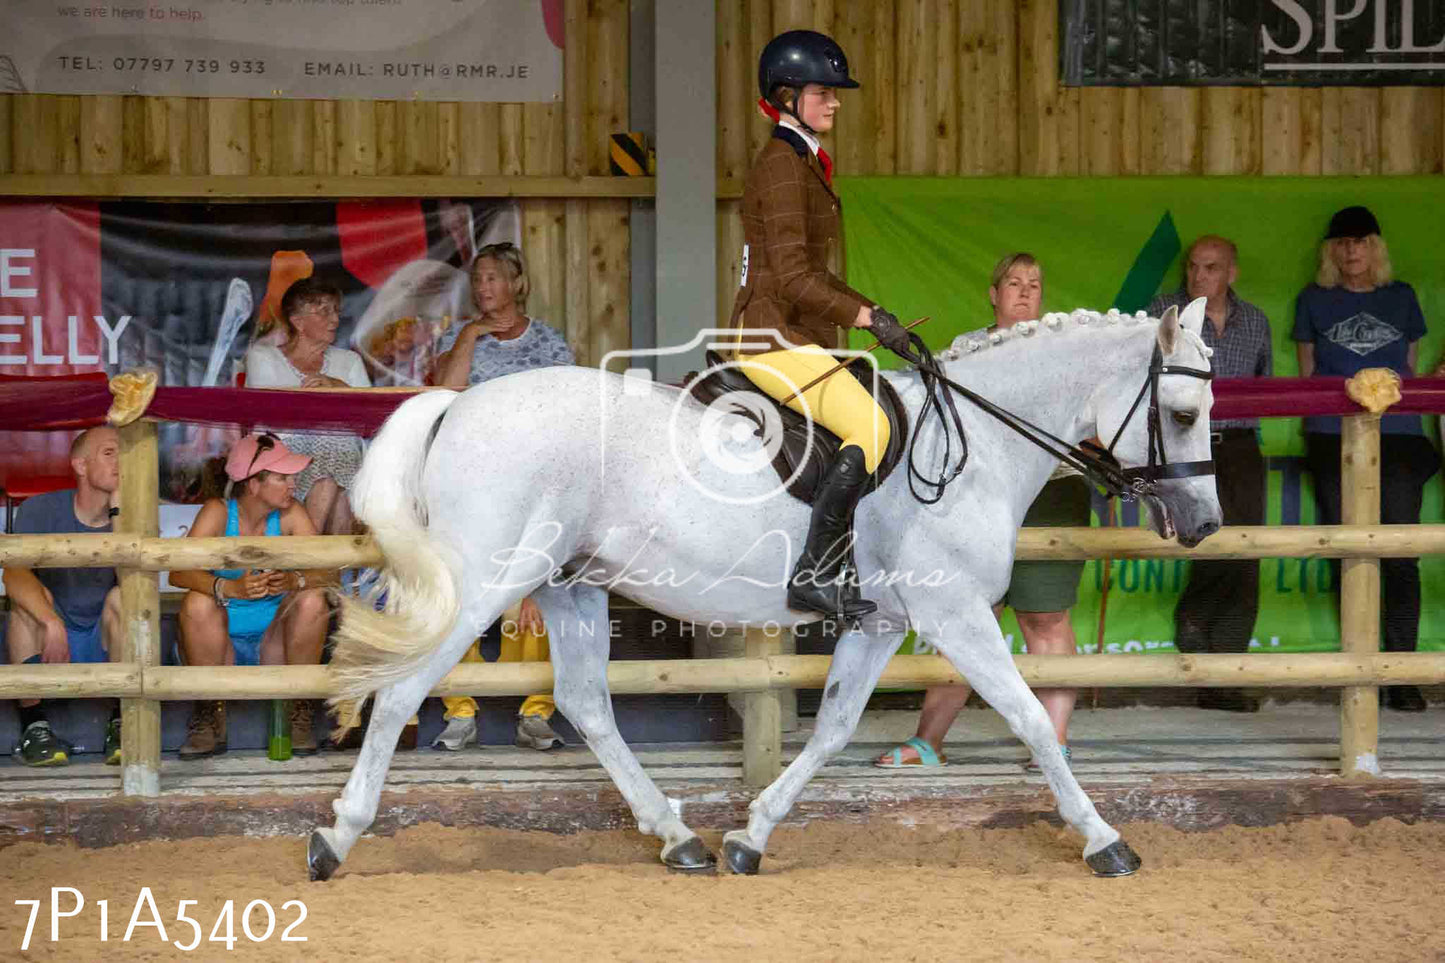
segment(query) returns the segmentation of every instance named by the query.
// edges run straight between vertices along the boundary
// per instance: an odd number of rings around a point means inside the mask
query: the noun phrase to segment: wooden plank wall
[[[5,174],[309,175],[608,175],[608,134],[627,129],[629,0],[568,0],[565,101],[555,104],[213,99],[176,97],[0,95],[0,195]],[[533,286],[528,311],[564,330],[583,364],[630,342],[629,203],[626,199],[523,199],[523,242]]]
[[[846,94],[832,151],[841,173],[886,175],[1121,176],[1140,174],[1439,174],[1445,154],[1445,88],[1240,88],[1064,89],[1057,85],[1057,9],[1055,0],[719,0],[718,13],[719,313],[725,322],[737,281],[741,240],[736,208],[743,175],[769,129],[754,107],[757,53],[775,32],[802,26],[830,32],[842,43],[864,88]],[[85,173],[299,175],[606,175],[608,133],[627,128],[629,0],[569,0],[564,104],[485,104],[0,95],[0,179],[6,174]],[[526,199],[523,232],[534,285],[533,312],[564,328],[582,361],[629,343],[628,203],[627,199]]]
[[[737,283],[742,240],[735,199],[749,161],[769,128],[756,109],[756,56],[773,32],[804,27],[831,33],[844,48],[863,89],[845,93],[830,151],[841,174],[940,176],[1319,175],[1440,174],[1445,148],[1445,88],[1062,88],[1057,81],[1057,0],[723,0],[718,14],[719,143],[719,321],[727,321]]]

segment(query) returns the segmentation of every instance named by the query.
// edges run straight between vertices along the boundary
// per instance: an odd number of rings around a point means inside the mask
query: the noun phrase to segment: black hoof
[[[1123,839],[1119,839],[1104,849],[1086,857],[1086,863],[1096,876],[1109,878],[1126,876],[1134,873],[1142,866],[1142,860]]]
[[[726,841],[724,845],[724,857],[731,872],[740,875],[754,875],[758,874],[762,854],[743,844],[733,841]]]
[[[668,870],[672,872],[691,874],[706,875],[716,873],[717,858],[702,842],[699,838],[695,836],[669,851],[663,860]]]
[[[341,862],[319,831],[313,831],[309,841],[307,859],[310,881],[328,881],[340,866]]]

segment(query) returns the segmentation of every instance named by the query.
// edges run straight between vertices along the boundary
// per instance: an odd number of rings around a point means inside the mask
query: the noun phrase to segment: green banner
[[[1239,248],[1238,295],[1262,308],[1272,325],[1276,376],[1298,373],[1292,330],[1294,297],[1315,275],[1323,232],[1333,211],[1351,204],[1367,204],[1379,218],[1397,279],[1411,283],[1431,330],[1419,347],[1420,366],[1428,371],[1440,358],[1445,336],[1445,284],[1438,251],[1441,178],[1308,178],[948,179],[893,177],[839,179],[845,213],[849,283],[906,321],[926,315],[933,319],[919,330],[936,350],[960,333],[986,326],[993,319],[986,292],[993,267],[1002,255],[1023,249],[1034,254],[1045,268],[1044,310],[1136,308],[1159,292],[1178,289],[1182,248],[1203,233],[1231,238]],[[1261,562],[1261,605],[1251,648],[1256,651],[1331,651],[1339,648],[1337,601],[1329,563],[1316,559],[1268,559]],[[1173,608],[1189,574],[1186,560],[1115,560],[1103,637],[1105,651],[1173,651]],[[1261,436],[1269,470],[1268,524],[1313,524],[1315,515],[1310,475],[1304,470],[1300,419],[1265,419]],[[1445,558],[1422,558],[1421,651],[1445,648]],[[1096,560],[1087,566],[1073,620],[1081,650],[1095,651],[1104,572]],[[1440,475],[1426,488],[1422,522],[1442,521]],[[1139,524],[1137,505],[1125,505],[1121,524]],[[1008,615],[1004,630],[1023,651],[1016,623]],[[1426,433],[1436,439],[1436,418],[1426,418]]]

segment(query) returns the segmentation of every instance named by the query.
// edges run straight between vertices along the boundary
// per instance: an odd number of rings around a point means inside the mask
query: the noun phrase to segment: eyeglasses
[[[252,474],[251,470],[262,453],[273,449],[280,440],[275,434],[268,432],[256,436],[256,450],[247,468],[247,478]]]

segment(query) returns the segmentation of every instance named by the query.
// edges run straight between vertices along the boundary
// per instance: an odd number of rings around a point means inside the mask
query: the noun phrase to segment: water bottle
[[[290,701],[281,699],[272,699],[270,708],[268,728],[268,746],[267,753],[268,759],[275,761],[289,760],[292,756],[292,748],[290,714]]]

